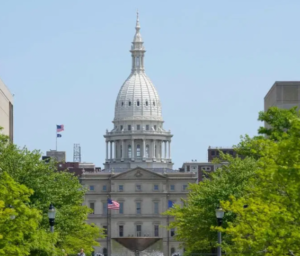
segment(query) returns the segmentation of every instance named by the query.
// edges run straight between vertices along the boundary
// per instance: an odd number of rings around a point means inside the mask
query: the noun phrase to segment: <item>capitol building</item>
[[[94,223],[106,230],[107,238],[99,240],[101,246],[95,248],[95,253],[100,253],[104,255],[161,255],[170,256],[175,253],[183,254],[184,246],[176,238],[176,230],[169,230],[165,228],[172,219],[161,214],[174,204],[182,205],[182,199],[186,197],[188,184],[197,182],[196,172],[189,172],[174,170],[171,155],[171,145],[172,135],[170,131],[165,129],[162,113],[162,105],[157,90],[145,72],[145,52],[144,43],[140,33],[139,17],[137,17],[135,32],[131,48],[131,73],[120,88],[115,104],[115,114],[113,120],[114,127],[104,135],[106,148],[105,169],[98,172],[84,172],[81,177],[82,184],[88,188],[85,198],[85,204],[93,210],[93,214],[89,215],[89,223]],[[119,203],[119,210],[108,210],[107,205],[108,198]]]

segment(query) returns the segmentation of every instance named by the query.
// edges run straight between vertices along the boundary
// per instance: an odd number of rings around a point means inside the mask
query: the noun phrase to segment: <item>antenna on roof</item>
[[[81,160],[81,148],[80,144],[74,144],[73,153],[73,162],[79,162],[80,164]]]

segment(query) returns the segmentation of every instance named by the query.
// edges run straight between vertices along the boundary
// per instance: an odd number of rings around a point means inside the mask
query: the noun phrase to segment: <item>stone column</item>
[[[131,158],[133,162],[135,157],[134,152],[135,152],[134,149],[134,139],[132,139],[131,144],[132,144],[131,147]]]
[[[169,159],[171,159],[171,141],[169,141]]]
[[[106,141],[106,161],[108,161],[108,141]]]
[[[145,158],[146,148],[145,143],[145,139],[143,139],[143,158]]]
[[[152,152],[152,158],[155,159],[156,157],[155,152],[156,154],[155,149],[155,141],[154,139],[152,144],[153,146],[153,152],[152,150],[153,154]]]
[[[167,141],[164,141],[164,159],[168,158],[167,157]]]
[[[121,160],[125,159],[124,158],[124,149],[125,151],[124,144],[124,140],[122,140],[122,145],[121,156]]]
[[[116,162],[117,156],[117,141],[114,141],[114,159]]]
[[[110,141],[110,160],[112,160],[112,141]]]

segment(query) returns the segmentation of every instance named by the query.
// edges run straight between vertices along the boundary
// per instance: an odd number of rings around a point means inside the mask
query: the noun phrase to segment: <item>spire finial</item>
[[[137,9],[136,25],[136,30],[138,31],[140,29],[139,18],[139,13]]]

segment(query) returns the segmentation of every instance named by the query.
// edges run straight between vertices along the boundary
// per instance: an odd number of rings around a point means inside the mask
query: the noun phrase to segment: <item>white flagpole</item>
[[[56,152],[57,150],[57,133],[58,135],[57,130],[57,125],[56,128]]]

